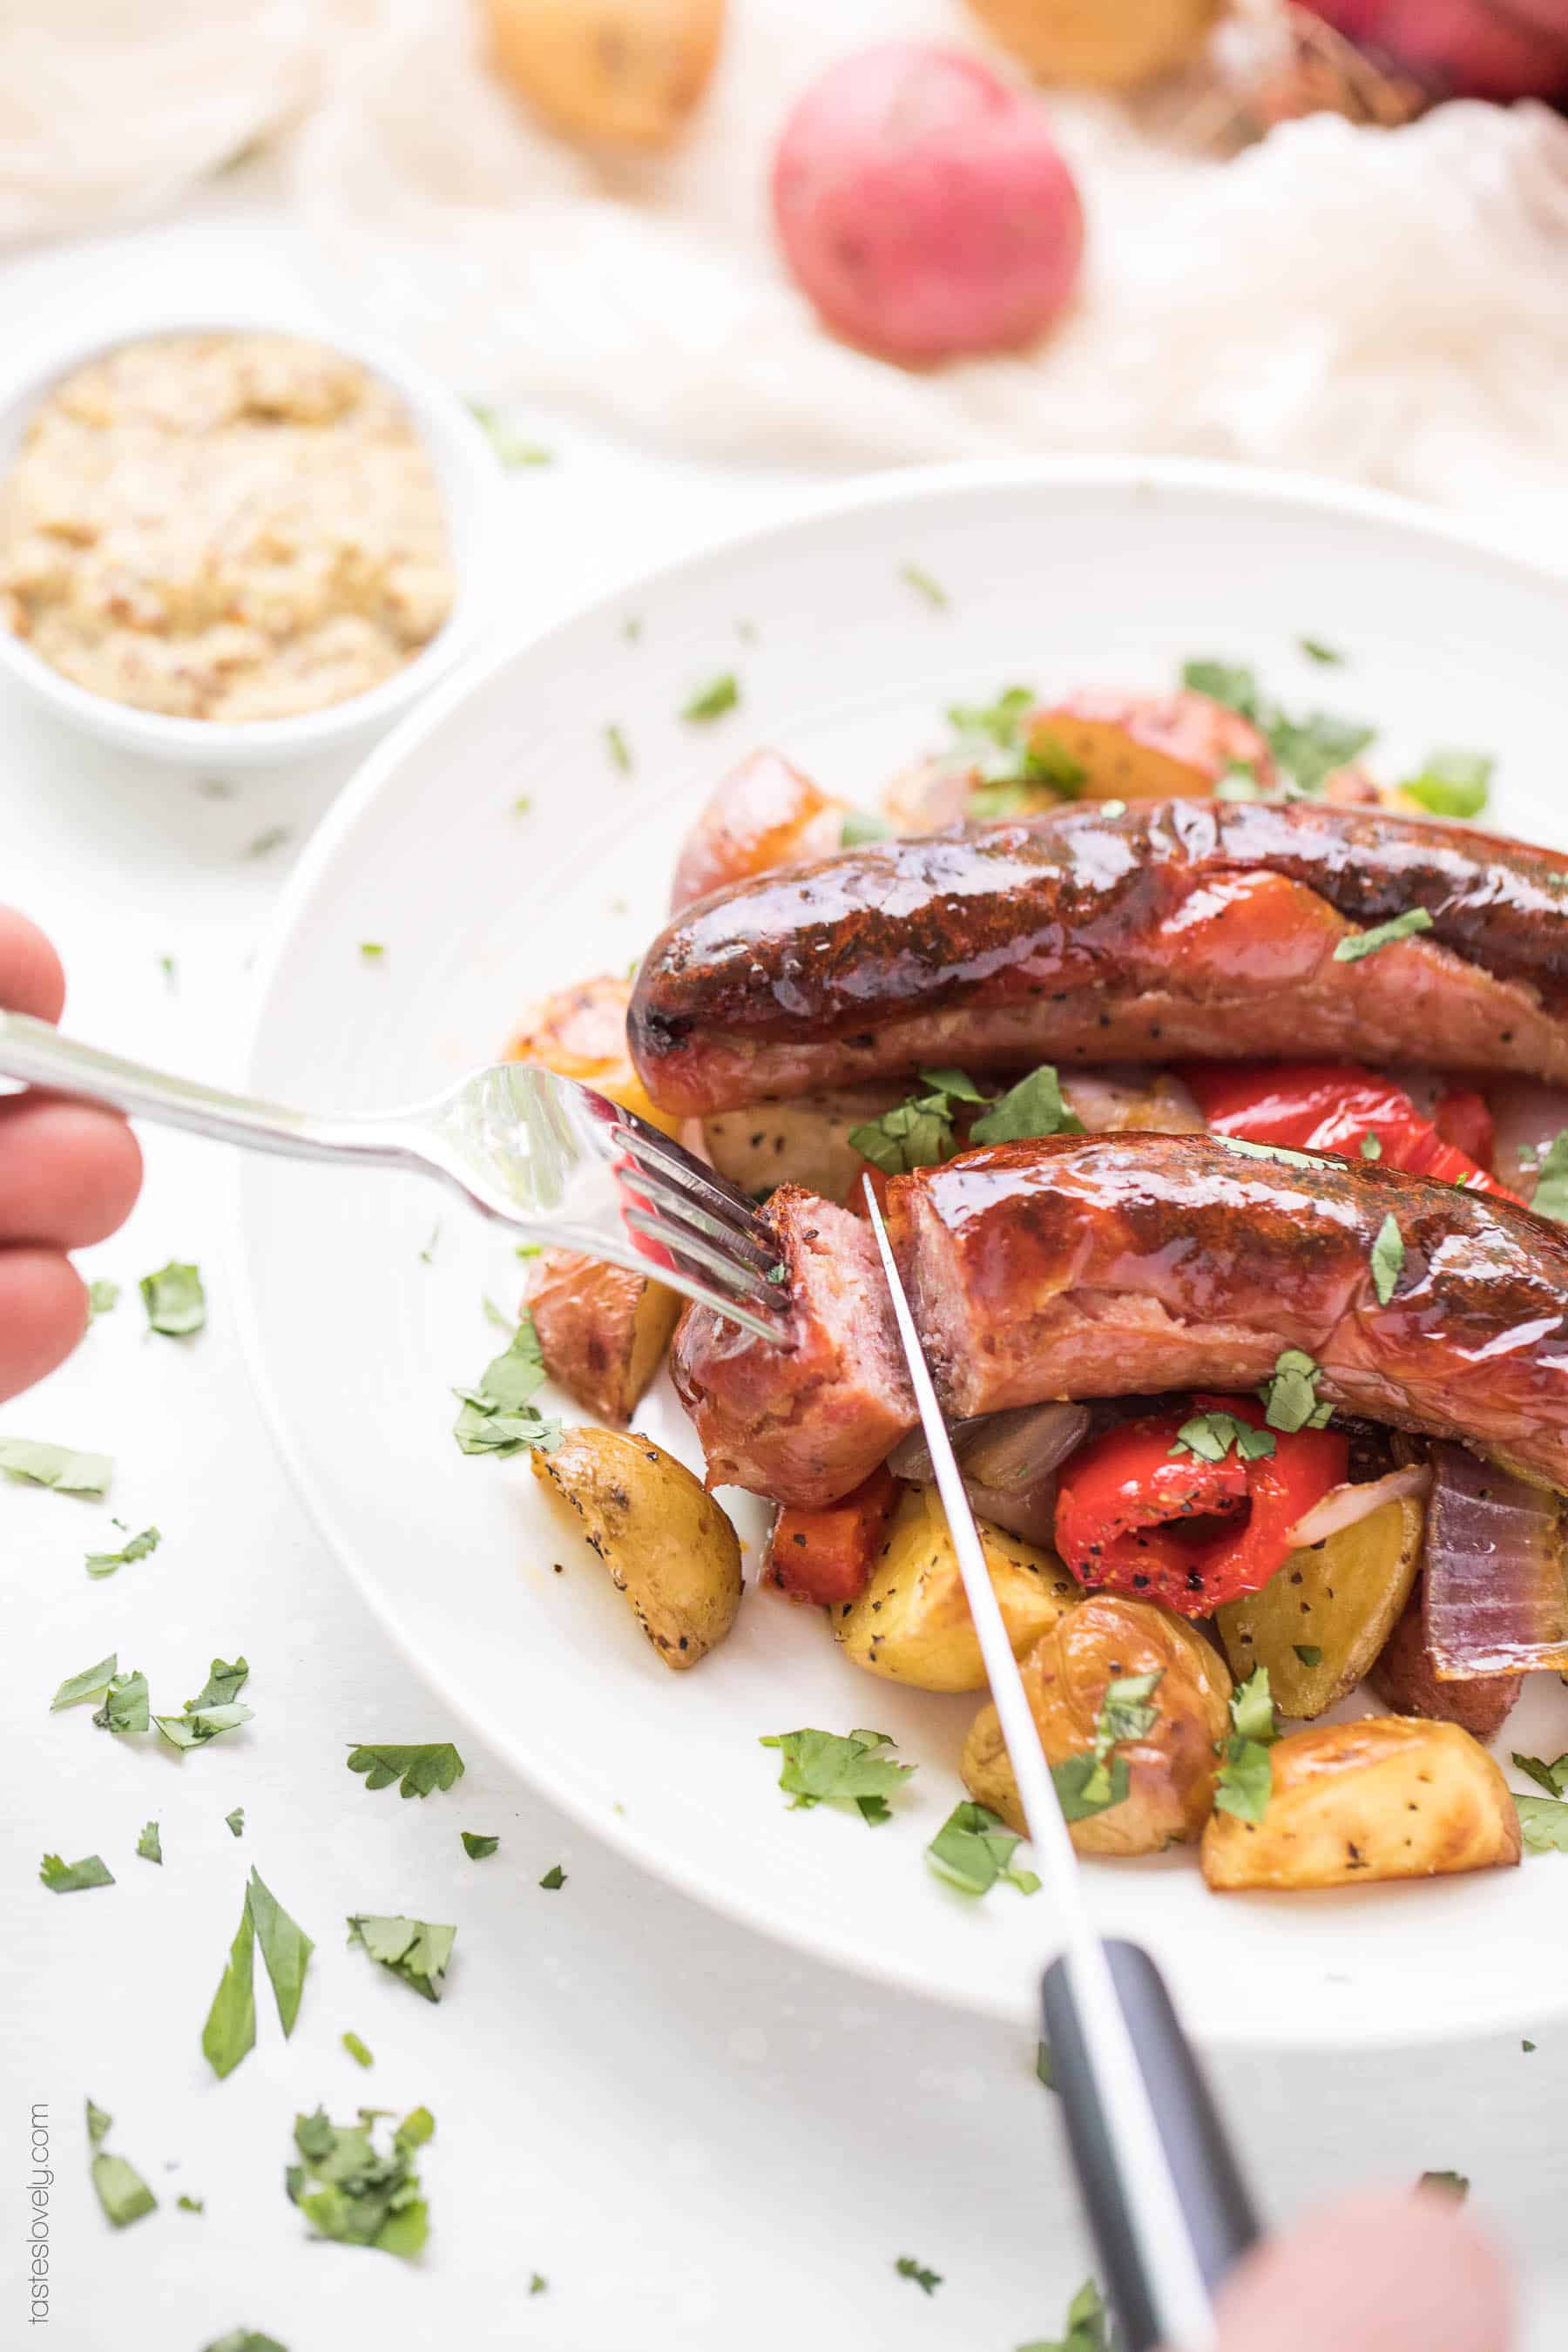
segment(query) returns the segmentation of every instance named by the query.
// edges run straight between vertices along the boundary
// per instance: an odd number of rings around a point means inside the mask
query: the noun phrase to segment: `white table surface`
[[[999,2027],[889,1995],[714,1918],[593,1842],[463,1736],[382,1633],[304,1516],[263,1433],[237,1346],[226,1271],[224,1194],[205,1147],[148,1131],[146,1189],[130,1227],[82,1262],[123,1285],[120,1306],[41,1389],[0,1409],[0,1429],[112,1452],[119,1468],[106,1506],[9,1484],[1,1494],[7,1930],[0,1938],[0,2036],[17,2184],[27,2107],[46,2101],[54,2135],[52,2343],[89,2352],[195,2352],[242,2322],[300,2351],[536,2345],[544,2352],[782,2352],[801,2343],[998,2352],[1058,2330],[1066,2300],[1089,2266],[1048,2096],[1032,2078],[1033,2048]],[[281,877],[342,772],[252,778],[226,798],[85,746],[7,694],[0,698],[0,892],[49,928],[71,975],[68,1023],[83,1035],[193,1074],[236,1077],[248,1014],[248,966]],[[1227,2060],[1219,2084],[1269,2211],[1280,2217],[1358,2179],[1454,2167],[1520,2257],[1530,2352],[1564,2340],[1568,2268],[1562,2231],[1568,2028],[1535,2038],[1377,2056]],[[514,625],[523,625],[685,544],[788,503],[795,484],[639,456],[556,419],[531,419],[560,459],[508,483],[517,523]],[[0,267],[5,337],[90,314],[95,291],[140,273],[150,297],[301,302],[310,262],[251,191],[237,186],[193,224],[17,257]],[[418,2264],[310,2241],[281,2187],[294,2112],[323,2103],[342,2121],[362,2102],[437,2116],[422,2167],[433,2228]],[[210,2076],[198,2041],[253,1863],[318,1945],[296,2033],[284,2044],[258,1972],[258,2048],[226,2083]],[[215,1654],[250,1659],[253,1725],[180,1760],[155,1741],[110,1741],[84,1710],[47,1713],[57,1682],[116,1647],[167,1706],[196,1691]],[[377,1905],[459,1925],[447,2000],[433,2008],[342,1943],[344,1913]],[[418,1804],[368,1791],[342,1763],[348,1737],[410,1741],[458,1734],[468,1768],[458,1790]],[[112,2234],[89,2191],[82,2107],[89,2093],[163,2201],[154,2216]],[[189,1343],[147,1335],[135,1281],[173,1256],[199,1260],[209,1280],[209,1328]],[[118,1883],[88,1899],[48,1895],[35,1875],[44,1851],[103,1854]],[[109,1514],[163,1532],[157,1554],[101,1582],[85,1576],[84,1553],[112,1547]],[[23,2233],[15,2209],[0,2256],[0,2334],[24,2342]],[[943,2274],[931,2299],[892,2268],[906,2252]],[[469,1863],[457,1832],[499,1832],[497,1856]],[[133,1853],[147,1818],[162,1822],[163,1868]],[[363,2074],[339,2046],[352,2026],[376,2053]],[[247,845],[279,824],[291,840],[264,857]],[[558,1861],[569,1875],[559,1894],[536,1883]]]

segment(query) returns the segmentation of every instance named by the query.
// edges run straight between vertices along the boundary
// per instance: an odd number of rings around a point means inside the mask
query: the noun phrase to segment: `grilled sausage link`
[[[1117,816],[1088,803],[1045,818],[866,846],[745,882],[702,900],[672,921],[641,962],[627,1022],[632,1055],[653,1100],[672,1112],[698,1114],[942,1066],[1011,1070],[1038,1063],[1287,1056],[1394,1062],[1568,1080],[1568,856],[1423,820],[1320,803],[1137,803]],[[1418,909],[1431,927],[1349,960],[1334,953],[1354,933]]]

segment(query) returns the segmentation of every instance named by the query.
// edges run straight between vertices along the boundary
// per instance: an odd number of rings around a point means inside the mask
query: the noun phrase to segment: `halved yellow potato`
[[[1024,1684],[1047,1760],[1054,1766],[1089,1753],[1109,1684],[1157,1671],[1161,1677],[1150,1701],[1156,1717],[1147,1734],[1118,1744],[1112,1753],[1128,1767],[1129,1791],[1122,1802],[1069,1825],[1073,1843],[1080,1852],[1125,1856],[1152,1852],[1198,1836],[1212,1807],[1218,1745],[1229,1729],[1230,1677],[1221,1656],[1194,1627],[1159,1603],[1099,1591],[1064,1613],[1021,1663]],[[963,1752],[960,1771],[970,1794],[1023,1832],[1026,1828],[995,1708],[988,1706],[974,1719]]]
[[[1408,1497],[1384,1505],[1355,1525],[1291,1555],[1265,1587],[1216,1611],[1216,1621],[1235,1676],[1243,1681],[1259,1665],[1268,1666],[1273,1696],[1286,1717],[1309,1720],[1321,1715],[1365,1679],[1405,1605],[1419,1566],[1424,1524],[1423,1505]]]
[[[1205,1832],[1202,1860],[1205,1879],[1215,1890],[1319,1888],[1432,1875],[1518,1864],[1521,1832],[1511,1796],[1498,1765],[1470,1735],[1457,1724],[1386,1717],[1292,1733],[1270,1749],[1272,1786],[1264,1817],[1256,1822],[1216,1811]]]
[[[679,1295],[645,1276],[566,1250],[549,1250],[532,1265],[524,1301],[531,1315],[547,1373],[587,1410],[608,1420],[626,1423],[662,1363],[683,1302]]]
[[[1185,689],[1162,695],[1087,688],[1032,714],[1027,730],[1030,739],[1047,736],[1084,770],[1078,793],[1086,799],[1208,797],[1231,769],[1243,765],[1264,791],[1272,788],[1276,772],[1268,745],[1258,729],[1237,712],[1203,694]]]
[[[554,992],[526,1012],[507,1048],[507,1059],[538,1063],[560,1076],[582,1081],[671,1136],[679,1137],[680,1117],[656,1108],[632,1066],[626,1044],[626,1024],[632,982],[624,977],[601,975]]]
[[[983,1689],[986,1679],[962,1577],[937,1490],[933,1487],[908,1487],[895,1513],[865,1591],[857,1601],[844,1604],[833,1620],[835,1636],[853,1663],[896,1682],[930,1691],[961,1692]],[[1056,1555],[1036,1548],[983,1519],[977,1525],[1001,1612],[1016,1654],[1022,1655],[1082,1594]]]
[[[728,1517],[690,1470],[639,1433],[624,1433],[585,1425],[566,1429],[553,1453],[534,1449],[529,1458],[534,1476],[575,1512],[590,1547],[599,1555],[664,1663],[674,1671],[689,1669],[726,1636],[740,1607],[742,1585],[739,1541]]]
[[[906,1097],[908,1087],[894,1085],[816,1094],[710,1115],[700,1121],[702,1148],[716,1170],[745,1192],[762,1196],[784,1181],[795,1183],[835,1202],[844,1202],[867,1164],[848,1139],[852,1129],[872,1123]]]

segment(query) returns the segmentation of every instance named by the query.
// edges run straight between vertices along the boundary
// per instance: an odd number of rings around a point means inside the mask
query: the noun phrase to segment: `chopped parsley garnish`
[[[457,1930],[455,1926],[436,1924],[401,1916],[358,1915],[348,1918],[350,1944],[358,1942],[369,1955],[433,2003],[439,2001]]]
[[[1038,1891],[1041,1882],[1035,1873],[1014,1866],[1012,1858],[1022,1839],[987,1808],[974,1801],[959,1803],[925,1849],[925,1859],[935,1874],[968,1895],[982,1896],[1000,1879],[1026,1895]]]
[[[193,2197],[183,2192],[176,2200],[176,2208],[180,2210],[200,2215],[205,2213],[205,2200]]]
[[[1338,941],[1333,951],[1333,960],[1340,962],[1357,961],[1392,943],[1433,929],[1433,917],[1425,907],[1416,907],[1368,929],[1349,934]]]
[[[554,463],[554,452],[528,437],[502,409],[474,399],[467,404],[502,465],[509,469],[543,466]]]
[[[343,2048],[362,2069],[369,2069],[374,2063],[374,2053],[361,2037],[351,2029],[343,2032],[340,2038]]]
[[[787,1265],[780,1260],[767,1270],[765,1278],[771,1286],[781,1286],[788,1282],[789,1273]]]
[[[178,992],[178,969],[175,958],[169,954],[161,954],[157,960],[159,967],[170,992]]]
[[[1111,2352],[1109,2315],[1105,2303],[1093,2279],[1085,2281],[1075,2295],[1067,2312],[1065,2336],[1056,2340],[1038,2339],[1017,2348],[1017,2352]]]
[[[1264,734],[1275,760],[1299,795],[1314,796],[1332,771],[1347,763],[1374,740],[1375,730],[1317,711],[1297,720],[1262,697],[1255,673],[1248,667],[1200,659],[1183,665],[1182,686],[1226,705],[1256,724]]]
[[[247,1884],[239,1924],[202,2033],[202,2050],[220,2080],[231,2073],[255,2044],[254,1950],[258,1941],[285,2037],[289,2035],[297,2019],[306,1969],[314,1947],[312,1941],[287,1914],[252,1868]]]
[[[846,813],[841,824],[840,847],[846,849],[858,846],[889,837],[893,830],[886,820],[874,812],[851,809]]]
[[[274,1995],[284,2037],[290,2035],[298,2015],[307,1968],[314,1946],[311,1939],[283,1909],[252,1867],[245,1900]]]
[[[1302,653],[1314,663],[1325,666],[1342,666],[1346,658],[1344,655],[1319,640],[1304,636],[1298,641]]]
[[[142,1277],[139,1285],[151,1329],[168,1336],[189,1336],[205,1327],[206,1313],[205,1291],[197,1265],[171,1261],[165,1267]]]
[[[1391,1212],[1383,1221],[1373,1244],[1370,1262],[1374,1290],[1380,1305],[1387,1305],[1393,1297],[1405,1264],[1405,1247],[1394,1216]]]
[[[292,828],[279,824],[265,828],[251,840],[244,854],[247,858],[258,859],[267,856],[288,842],[291,837]]]
[[[302,2162],[288,2167],[284,2180],[289,2199],[301,2209],[318,2237],[369,2246],[405,2258],[417,2254],[426,2239],[428,2216],[413,2162],[414,2151],[432,2137],[435,2127],[427,2110],[417,2107],[395,2127],[389,2150],[378,2150],[374,2141],[379,2111],[361,2109],[359,2124],[336,2127],[320,2107],[312,2116],[296,2116],[293,2139]]]
[[[242,2328],[231,2331],[223,2337],[205,2347],[205,2352],[287,2352],[287,2348],[271,2336],[251,2329]]]
[[[889,1175],[905,1173],[942,1161],[952,1154],[955,1140],[952,1096],[943,1088],[929,1087],[927,1092],[909,1097],[871,1122],[850,1129],[847,1140],[861,1156]]]
[[[78,1451],[41,1441],[0,1437],[0,1471],[10,1476],[48,1487],[59,1492],[100,1496],[106,1491],[112,1474],[112,1458],[102,1454]]]
[[[121,1294],[121,1285],[108,1278],[99,1277],[89,1284],[89,1316],[93,1319],[114,1309]]]
[[[1208,658],[1184,662],[1181,674],[1183,688],[1205,695],[1250,719],[1257,719],[1260,707],[1256,675],[1249,667],[1226,665]]]
[[[143,1559],[156,1549],[161,1540],[160,1531],[154,1525],[129,1538],[121,1549],[115,1552],[91,1553],[86,1556],[85,1566],[89,1576],[100,1578],[112,1574],[121,1567]]]
[[[116,1882],[100,1856],[92,1854],[68,1865],[59,1855],[46,1853],[42,1859],[39,1874],[41,1883],[51,1891],[59,1894],[112,1885]]]
[[[487,1365],[477,1388],[454,1390],[462,1406],[452,1433],[464,1454],[505,1456],[532,1445],[552,1452],[561,1440],[560,1420],[542,1416],[530,1401],[546,1378],[542,1356],[531,1317],[525,1309],[508,1349]]]
[[[622,624],[622,636],[627,643],[636,643],[640,639],[643,625],[642,617],[638,615],[628,615],[624,618]]]
[[[1568,1128],[1559,1132],[1538,1160],[1536,1172],[1537,1180],[1531,1204],[1536,1213],[1558,1222],[1568,1222]]]
[[[1373,1133],[1369,1132],[1363,1135],[1360,1145],[1360,1157],[1368,1161],[1379,1161],[1383,1155],[1382,1140]]]
[[[1568,1804],[1561,1801],[1568,1794],[1568,1752],[1551,1762],[1513,1752],[1511,1762],[1548,1793],[1542,1797],[1514,1796],[1524,1843],[1535,1851],[1568,1851]]]
[[[856,1807],[868,1825],[879,1825],[892,1818],[888,1800],[917,1768],[894,1762],[889,1752],[895,1747],[890,1736],[861,1728],[843,1738],[815,1728],[762,1737],[760,1745],[780,1750],[784,1759],[778,1786],[792,1799],[791,1809],[807,1809],[823,1802]]]
[[[1037,2044],[1035,2071],[1037,2078],[1044,2087],[1054,2092],[1058,2089],[1055,2073],[1053,2055],[1049,2042],[1042,2038]]]
[[[234,1837],[237,1839],[243,1835],[245,1824],[245,1812],[242,1806],[234,1810],[225,1816],[226,1824]]]
[[[973,787],[968,795],[964,814],[969,820],[983,823],[999,822],[1026,813],[1033,803],[1029,786],[1019,781],[1012,780]]]
[[[1321,1370],[1309,1354],[1297,1349],[1286,1349],[1278,1356],[1273,1376],[1260,1392],[1270,1428],[1290,1433],[1306,1427],[1316,1428],[1327,1425],[1332,1416],[1332,1403],[1319,1400],[1315,1388]]]
[[[1516,1751],[1511,1756],[1512,1763],[1551,1795],[1559,1798],[1568,1795],[1568,1752],[1550,1763],[1537,1758],[1521,1755]]]
[[[535,2272],[531,2274],[528,2290],[530,2296],[538,2295],[547,2291],[548,2282],[543,2274]]]
[[[540,1888],[546,1891],[559,1891],[566,1882],[567,1874],[562,1865],[557,1864],[545,1872],[538,1883]]]
[[[471,1832],[465,1831],[460,1832],[461,1843],[466,1853],[470,1859],[483,1859],[491,1855],[499,1849],[500,1836]]]
[[[1052,1777],[1065,1818],[1069,1822],[1086,1819],[1125,1801],[1130,1783],[1127,1761],[1112,1752],[1119,1742],[1145,1736],[1158,1718],[1159,1709],[1151,1703],[1163,1675],[1163,1670],[1109,1682],[1098,1714],[1092,1745],[1089,1750],[1051,1766]]]
[[[463,1760],[452,1742],[416,1745],[352,1744],[346,1765],[351,1771],[366,1775],[366,1787],[374,1791],[399,1782],[402,1798],[425,1798],[434,1791],[449,1790],[465,1772]]]
[[[936,608],[946,608],[951,601],[946,591],[929,572],[913,562],[907,562],[900,566],[900,577],[927,602]]]
[[[65,1679],[58,1686],[50,1703],[50,1711],[55,1712],[89,1697],[97,1696],[108,1690],[118,1671],[117,1654],[112,1653],[95,1665]]]
[[[159,1824],[156,1820],[151,1820],[144,1824],[136,1843],[136,1854],[161,1865],[163,1862]]]
[[[913,2281],[926,2295],[931,2296],[942,2283],[942,2275],[920,2264],[915,2258],[907,2255],[897,2258],[894,2267],[898,2276]]]
[[[1084,1125],[1063,1099],[1057,1066],[1047,1063],[1027,1075],[994,1103],[970,1128],[970,1141],[982,1144],[1085,1132]]]
[[[1469,819],[1480,814],[1487,806],[1495,761],[1490,756],[1458,749],[1444,749],[1428,753],[1418,774],[1403,782],[1401,790],[1432,814],[1445,818]]]
[[[481,1296],[481,1306],[486,1320],[495,1327],[511,1334],[514,1330],[514,1320],[487,1293]]]
[[[102,1705],[94,1714],[93,1724],[116,1735],[146,1732],[150,1720],[149,1692],[145,1675],[139,1672],[115,1675],[109,1686]]]
[[[1233,1448],[1244,1461],[1271,1457],[1276,1450],[1276,1441],[1271,1432],[1257,1429],[1222,1409],[1195,1415],[1182,1426],[1169,1452],[1175,1456],[1186,1452],[1210,1463],[1219,1463]]]
[[[212,1659],[207,1682],[195,1698],[184,1702],[181,1716],[153,1716],[152,1721],[170,1745],[184,1749],[200,1746],[253,1718],[254,1709],[237,1701],[237,1694],[248,1679],[248,1664],[242,1655],[230,1664],[219,1658]]]
[[[980,789],[971,791],[966,814],[978,820],[997,819],[1021,813],[1034,803],[1029,786],[1042,786],[1062,796],[1073,797],[1084,781],[1086,772],[1049,730],[1027,723],[1038,702],[1033,688],[1020,686],[1003,689],[991,705],[951,705],[946,715],[956,737],[945,761],[975,775]]]
[[[359,952],[362,959],[367,961],[375,961],[384,957],[386,951],[384,942],[365,940],[360,943]]]
[[[156,2209],[157,2199],[127,2159],[106,2153],[101,2145],[112,2123],[112,2117],[88,2098],[85,2103],[92,2183],[106,2218],[113,2228],[122,2228]]]
[[[1321,1646],[1313,1644],[1293,1644],[1294,1654],[1304,1667],[1315,1668],[1321,1664],[1323,1654]]]
[[[1233,761],[1215,785],[1214,795],[1216,799],[1234,802],[1254,802],[1265,797],[1264,789],[1257,775],[1255,763],[1246,761]]]
[[[1215,1782],[1215,1809],[1252,1822],[1263,1820],[1271,1791],[1272,1771],[1269,1750],[1279,1737],[1268,1668],[1261,1665],[1232,1692],[1229,1706],[1233,1728],[1225,1744],[1224,1759]]]
[[[619,725],[612,722],[605,725],[604,733],[607,752],[614,765],[623,773],[630,773],[633,768],[633,758],[624,732]]]
[[[1417,2189],[1437,2191],[1462,2201],[1468,2197],[1470,2186],[1469,2179],[1452,2169],[1425,2171],[1420,2175]]]
[[[725,673],[715,678],[709,686],[695,692],[682,708],[679,716],[689,723],[705,724],[712,722],[736,707],[740,699],[740,688],[733,673]]]

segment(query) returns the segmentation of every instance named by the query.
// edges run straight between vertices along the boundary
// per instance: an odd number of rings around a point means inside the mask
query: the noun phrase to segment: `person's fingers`
[[[1227,2283],[1218,2304],[1221,2352],[1506,2352],[1510,2337],[1511,2299],[1507,2273],[1496,2247],[1448,2194],[1368,2191],[1321,2213],[1251,2254]]]
[[[134,1202],[141,1182],[142,1159],[136,1139],[120,1115],[100,1108],[59,1097],[28,1093],[0,1099],[0,1243],[26,1242],[74,1248],[106,1238],[122,1223]]]
[[[0,1248],[0,1400],[13,1396],[45,1377],[67,1357],[81,1337],[89,1318],[87,1288],[67,1258],[58,1252],[17,1246]]]
[[[0,908],[0,1007],[58,1022],[64,1002],[66,982],[60,961],[50,942],[37,927],[12,908]]]

